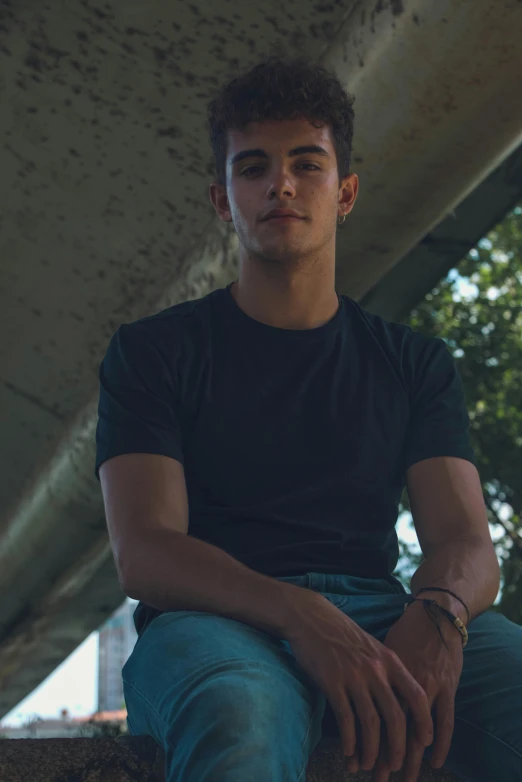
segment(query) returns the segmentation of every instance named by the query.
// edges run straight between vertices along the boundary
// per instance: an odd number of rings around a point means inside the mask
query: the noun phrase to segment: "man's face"
[[[290,262],[335,251],[336,220],[339,215],[340,195],[345,213],[350,211],[356,198],[358,185],[357,175],[351,174],[339,185],[336,155],[329,126],[317,128],[305,119],[250,123],[243,131],[231,130],[228,134],[226,189],[214,183],[210,186],[210,197],[221,219],[233,223],[241,245],[247,255],[273,261]],[[266,219],[268,212],[276,208],[296,210],[302,219]]]

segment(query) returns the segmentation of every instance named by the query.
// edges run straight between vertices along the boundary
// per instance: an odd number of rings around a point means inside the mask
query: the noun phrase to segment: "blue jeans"
[[[130,734],[151,736],[165,749],[167,782],[304,782],[309,757],[322,735],[339,736],[335,717],[324,695],[297,663],[288,643],[251,626],[219,615],[193,611],[173,611],[157,616],[141,635],[122,671]],[[464,651],[463,669],[455,701],[455,729],[445,767],[469,782],[520,782],[522,778],[522,627],[489,610],[468,623],[469,642]],[[388,630],[402,615],[406,592],[398,580],[370,579],[350,576],[310,573],[297,577],[282,577],[277,579],[319,592],[370,634],[383,642]],[[428,746],[425,757],[432,755]]]

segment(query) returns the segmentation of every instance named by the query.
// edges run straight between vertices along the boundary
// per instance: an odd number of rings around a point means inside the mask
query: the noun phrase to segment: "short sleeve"
[[[469,438],[469,417],[465,401],[463,385],[453,356],[443,340],[436,338],[430,338],[428,343],[424,343],[424,349],[412,360],[411,375],[412,379],[411,396],[411,412],[406,440],[404,470],[405,472],[415,463],[431,457],[446,456],[453,456],[465,459],[476,465],[476,456]]]
[[[182,441],[178,415],[177,394],[169,367],[155,345],[145,327],[138,323],[122,324],[112,338],[99,369],[99,391],[98,420],[96,432],[96,452],[95,475],[99,481],[99,469],[102,463],[114,456],[129,453],[152,453],[171,457],[183,463]]]

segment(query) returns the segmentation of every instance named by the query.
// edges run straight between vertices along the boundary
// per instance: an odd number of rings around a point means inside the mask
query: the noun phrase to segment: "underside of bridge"
[[[357,101],[352,169],[360,178],[358,203],[337,235],[336,288],[389,320],[400,320],[522,196],[522,102],[516,97],[522,65],[522,3],[512,0],[342,0],[324,3],[301,0],[247,2],[99,0],[0,1],[0,318],[0,401],[2,432],[0,443],[0,719],[40,683],[124,601],[109,545],[100,488],[93,474],[99,364],[116,327],[181,301],[199,297],[237,278],[237,238],[231,225],[219,222],[207,194],[214,172],[205,123],[207,100],[220,84],[266,56],[303,54],[333,70]]]

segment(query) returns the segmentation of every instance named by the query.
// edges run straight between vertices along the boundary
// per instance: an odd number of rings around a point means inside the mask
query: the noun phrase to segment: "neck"
[[[331,275],[324,275],[319,279],[313,275],[299,275],[290,279],[273,277],[269,278],[252,270],[241,269],[239,277],[232,285],[230,291],[236,303],[248,316],[265,324],[279,328],[299,330],[319,328],[333,318],[339,307],[339,302],[335,287],[333,269]]]

